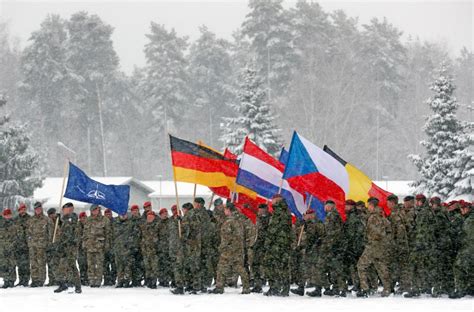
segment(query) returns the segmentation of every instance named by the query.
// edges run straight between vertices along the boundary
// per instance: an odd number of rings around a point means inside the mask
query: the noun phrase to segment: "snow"
[[[376,297],[365,299],[357,298],[351,295],[346,298],[323,297],[319,298],[302,297],[291,294],[288,298],[266,297],[261,294],[240,295],[240,289],[226,288],[223,295],[200,294],[196,295],[173,295],[166,289],[149,290],[145,288],[117,289],[110,287],[95,289],[83,287],[83,294],[72,293],[73,287],[67,292],[57,294],[53,293],[53,287],[38,288],[34,289],[21,287],[17,287],[12,289],[0,290],[0,304],[3,311],[66,311],[71,312],[82,311],[138,311],[142,312],[149,311],[204,311],[208,312],[217,311],[221,312],[244,311],[270,311],[275,312],[283,311],[304,312],[312,310],[316,311],[349,311],[354,312],[385,311],[428,311],[432,312],[459,311],[474,311],[474,301],[472,297],[455,300],[444,298],[436,298],[423,297],[416,299],[407,299],[399,296],[386,298]]]

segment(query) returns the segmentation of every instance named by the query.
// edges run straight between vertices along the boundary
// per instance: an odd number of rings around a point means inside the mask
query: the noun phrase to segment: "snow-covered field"
[[[346,298],[337,298],[325,297],[319,298],[301,297],[291,294],[288,298],[266,297],[261,294],[240,295],[240,289],[226,288],[226,293],[222,295],[201,294],[197,295],[173,295],[166,289],[149,290],[145,288],[135,289],[115,289],[111,287],[96,288],[84,287],[82,295],[73,293],[73,288],[70,288],[69,293],[53,294],[54,287],[34,288],[17,287],[12,289],[0,289],[0,311],[65,311],[69,312],[80,311],[131,311],[135,312],[156,311],[166,311],[170,312],[185,311],[217,311],[222,312],[237,311],[241,312],[282,311],[302,312],[311,311],[349,311],[353,312],[390,311],[427,311],[432,312],[465,311],[474,312],[474,298],[470,297],[456,300],[445,298],[434,298],[423,297],[416,299],[407,299],[399,296],[386,298],[375,297],[366,299],[357,298],[350,295]]]

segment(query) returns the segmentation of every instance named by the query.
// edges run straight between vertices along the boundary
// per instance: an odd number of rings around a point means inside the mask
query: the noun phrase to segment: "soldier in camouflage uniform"
[[[171,207],[172,215],[168,223],[169,241],[169,252],[173,275],[172,287],[174,287],[174,289],[170,291],[174,294],[184,294],[183,285],[183,246],[181,238],[181,217],[178,210],[177,206],[174,205]]]
[[[253,251],[253,260],[251,268],[253,274],[254,282],[254,286],[251,291],[257,293],[262,293],[262,288],[265,283],[264,271],[265,245],[265,240],[267,235],[268,227],[270,219],[270,215],[268,211],[268,206],[265,204],[260,204],[258,207],[258,213],[256,223],[256,237],[254,238]]]
[[[383,210],[378,205],[379,201],[377,198],[371,197],[368,201],[369,216],[367,221],[366,234],[367,243],[357,265],[360,282],[360,290],[357,294],[358,297],[367,297],[369,294],[369,271],[371,266],[374,266],[382,282],[384,288],[382,293],[382,297],[389,296],[391,291],[390,268],[390,264],[388,252],[390,244],[392,243],[391,226],[389,221],[383,215]]]
[[[115,285],[115,282],[117,278],[117,273],[116,262],[114,256],[114,252],[110,249],[104,253],[104,265],[103,272],[104,286],[111,286]],[[111,230],[115,220],[113,216],[112,210],[106,208],[103,215],[109,220]]]
[[[441,201],[439,197],[432,197],[430,201],[434,219],[432,226],[435,229],[433,233],[434,237],[432,253],[432,259],[437,259],[433,261],[433,276],[432,283],[433,288],[432,295],[434,297],[438,297],[443,294],[450,294],[454,289],[454,278],[452,268],[453,259],[451,251],[453,248],[453,244],[451,240],[451,224],[447,215],[447,211],[441,205]]]
[[[57,281],[55,275],[55,271],[56,273],[59,265],[59,259],[52,244],[50,244],[48,249],[47,250],[46,254],[47,258],[48,274],[48,282],[47,286],[53,286],[57,285]],[[54,234],[54,229],[56,222],[57,218],[60,218],[58,213],[57,215],[56,210],[55,208],[50,208],[47,212],[48,218],[50,219],[52,226],[52,231]]]
[[[315,290],[306,294],[310,296],[321,296],[321,291],[324,286],[325,290],[323,294],[331,296],[346,296],[346,286],[342,270],[343,240],[343,223],[333,200],[326,200],[324,207],[326,214],[324,222],[324,231],[321,240],[321,245],[319,248],[319,256],[317,260],[314,279]],[[331,288],[331,283],[333,287]]]
[[[392,236],[393,238],[390,250],[391,257],[390,266],[392,285],[393,290],[398,281],[398,288],[396,292],[398,294],[409,291],[410,279],[410,266],[408,262],[409,250],[409,245],[407,231],[403,218],[402,211],[403,208],[398,205],[398,197],[395,195],[389,195],[387,198],[387,205],[391,212],[388,218],[392,228]]]
[[[270,289],[264,294],[267,296],[288,296],[290,285],[289,266],[291,247],[291,218],[286,201],[279,195],[275,195],[272,200],[273,214],[270,220],[268,228],[268,233],[265,239],[264,246],[266,253],[264,262],[266,270],[265,274],[269,281]]]
[[[201,281],[202,275],[200,270],[202,262],[201,250],[202,238],[202,225],[197,211],[190,202],[183,205],[184,216],[181,223],[182,227],[183,254],[184,264],[184,268],[183,281],[186,286],[185,290],[190,292],[191,294],[195,294],[201,290]]]
[[[34,216],[29,219],[27,231],[28,239],[29,256],[31,268],[31,274],[32,282],[31,287],[41,287],[44,285],[46,278],[46,251],[52,239],[53,226],[48,217],[44,215],[42,205],[39,201],[34,204]]]
[[[169,287],[171,276],[170,268],[169,247],[169,240],[168,223],[169,221],[168,216],[168,212],[166,208],[162,208],[159,212],[158,229],[158,245],[157,249],[158,255],[158,276],[159,286],[164,287]]]
[[[16,264],[18,268],[18,275],[19,281],[18,286],[28,286],[30,278],[30,269],[29,254],[27,234],[28,222],[31,216],[26,212],[27,208],[25,204],[22,202],[18,208],[18,215],[14,219],[15,224],[17,225],[18,233],[18,240],[15,246],[15,252]]]
[[[218,294],[222,294],[224,291],[225,276],[235,271],[237,271],[241,278],[243,286],[242,294],[250,294],[249,278],[248,274],[244,267],[245,237],[245,232],[243,223],[237,217],[238,211],[232,203],[227,203],[224,211],[227,218],[221,228],[221,234],[220,232],[221,242],[219,248],[219,260],[217,270],[217,274],[216,287],[209,293]]]
[[[224,203],[222,199],[218,198],[219,199],[214,200],[214,208],[213,215],[217,222],[217,226],[218,236],[220,235],[220,228],[224,222],[225,222],[226,218],[224,211],[225,207]]]
[[[344,258],[343,256],[344,279],[348,281],[351,281],[353,286],[352,291],[358,291],[360,286],[357,268],[357,263],[364,250],[365,230],[365,225],[360,215],[357,211],[355,201],[348,199],[345,203],[345,210],[347,218],[346,222],[344,224],[343,228]]]
[[[201,249],[200,253],[201,261],[199,268],[199,271],[201,275],[200,282],[200,290],[207,293],[207,287],[211,287],[212,279],[215,273],[212,271],[213,255],[213,239],[216,235],[216,230],[212,225],[211,219],[205,207],[205,202],[203,198],[197,197],[194,201],[194,212],[196,215],[201,228],[200,232],[201,234]]]
[[[82,245],[82,239],[84,231],[84,226],[87,220],[87,216],[86,212],[82,212],[79,214],[80,240],[81,240],[79,246],[78,257],[79,271],[80,269],[81,284],[85,286],[90,284],[89,283],[87,275],[87,255],[85,250]]]
[[[133,287],[140,287],[144,278],[144,270],[145,272],[143,258],[141,250],[141,235],[134,237],[131,247],[132,267],[131,278]],[[140,216],[139,211],[139,205],[132,205],[130,211],[131,209],[131,216],[129,220],[133,225],[139,231],[141,224],[146,223],[146,218],[144,219]],[[151,205],[149,210],[151,211]]]
[[[253,260],[253,247],[255,240],[256,232],[256,228],[250,219],[243,214],[241,212],[237,211],[236,217],[242,225],[244,230],[243,236],[244,248],[244,267],[250,280],[251,275],[250,274],[250,268],[252,264]],[[215,234],[214,237],[218,237]],[[235,273],[239,273],[236,270]]]
[[[3,218],[0,217],[0,276],[2,276],[4,281],[2,288],[7,288],[14,287],[14,283],[16,279],[15,264],[15,244],[17,243],[18,235],[17,227],[14,222],[12,218],[12,213],[9,208],[5,208],[2,213]]]
[[[64,291],[68,289],[67,282],[72,282],[75,286],[75,292],[80,293],[82,292],[81,288],[80,275],[76,265],[77,255],[78,257],[79,239],[79,235],[80,229],[78,224],[77,215],[73,213],[74,207],[72,203],[66,203],[62,208],[63,214],[61,222],[57,224],[61,225],[57,230],[56,236],[54,239],[54,248],[60,260],[57,271],[55,273],[59,286],[54,292],[57,293]]]
[[[434,220],[434,215],[428,204],[425,196],[421,194],[416,195],[415,222],[415,226],[413,230],[413,243],[412,248],[410,251],[410,257],[412,281],[411,291],[403,296],[408,298],[417,297],[422,293],[431,294],[431,286],[433,282],[432,277],[434,264],[432,259],[434,247],[434,230],[433,226]]]
[[[100,206],[95,204],[90,207],[91,216],[87,220],[84,229],[82,244],[87,254],[88,277],[90,285],[90,287],[97,288],[101,286],[103,274],[104,262],[104,254],[110,250],[111,246],[111,228],[109,219],[100,214]]]
[[[458,238],[461,242],[461,246],[455,260],[454,265],[455,292],[451,293],[449,297],[454,299],[457,298],[461,298],[467,295],[474,296],[474,272],[472,268],[474,267],[474,215],[471,211],[471,207],[467,202],[461,209],[462,213],[465,218],[462,228],[461,236]]]
[[[116,288],[126,287],[125,288],[131,287],[131,272],[133,263],[133,259],[131,256],[131,247],[135,237],[141,235],[139,230],[128,218],[127,212],[124,214],[119,216],[112,224],[112,251],[116,265],[115,265],[117,272],[117,281]]]
[[[141,253],[142,253],[145,271],[145,286],[152,289],[156,289],[157,280],[158,272],[158,253],[159,227],[156,217],[155,213],[152,211],[147,211],[147,217],[146,222],[141,224],[140,228],[141,232]]]

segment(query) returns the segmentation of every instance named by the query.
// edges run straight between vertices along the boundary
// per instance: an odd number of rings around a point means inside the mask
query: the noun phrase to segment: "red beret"
[[[151,206],[151,202],[150,201],[146,201],[143,205],[143,207],[150,207]]]
[[[133,210],[139,210],[139,206],[137,204],[133,204],[130,209]]]
[[[11,209],[7,208],[6,207],[3,211],[3,216],[11,215],[12,213]]]
[[[311,208],[310,208],[306,210],[306,213],[307,215],[315,213],[315,211]]]
[[[350,199],[349,199],[345,201],[345,204],[348,205],[355,206],[356,204],[356,202],[354,200]]]
[[[421,194],[417,194],[415,197],[416,200],[426,200],[426,199],[425,195]]]
[[[18,210],[23,208],[26,209],[27,208],[25,204],[23,203],[21,203],[18,208]]]
[[[86,212],[82,212],[79,214],[79,218],[86,217],[87,217],[87,216]]]
[[[167,213],[168,212],[166,208],[161,208],[159,212],[160,216],[162,213]]]
[[[104,213],[112,213],[112,210],[108,208],[106,209],[105,209]]]
[[[177,205],[172,205],[171,208],[171,210],[177,210]]]

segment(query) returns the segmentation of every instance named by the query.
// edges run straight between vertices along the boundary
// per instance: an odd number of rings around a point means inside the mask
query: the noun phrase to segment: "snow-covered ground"
[[[140,312],[151,311],[166,311],[170,312],[185,311],[227,312],[236,311],[242,312],[281,311],[303,312],[310,311],[335,311],[368,312],[377,311],[381,312],[392,311],[427,311],[431,312],[464,311],[474,312],[474,297],[469,297],[455,300],[446,298],[434,298],[423,297],[416,299],[408,299],[398,296],[386,298],[376,297],[365,299],[358,298],[350,295],[346,298],[338,298],[326,297],[318,298],[302,297],[291,294],[288,298],[266,297],[261,294],[240,295],[240,289],[226,288],[226,293],[222,295],[201,294],[197,295],[173,295],[166,289],[151,290],[146,288],[118,289],[107,287],[97,289],[84,286],[82,294],[75,294],[72,287],[66,292],[59,294],[53,293],[54,287],[34,288],[17,287],[12,289],[0,289],[0,311],[65,311],[69,312],[82,311],[105,311],[109,312],[122,311]]]

